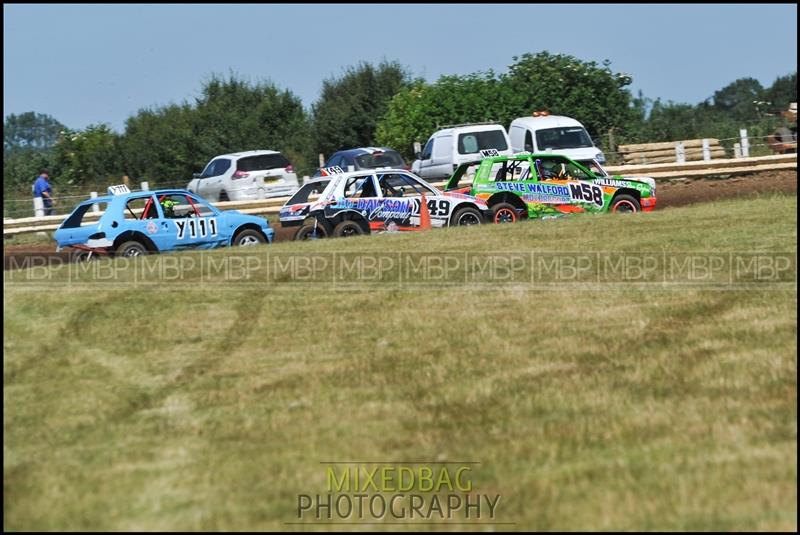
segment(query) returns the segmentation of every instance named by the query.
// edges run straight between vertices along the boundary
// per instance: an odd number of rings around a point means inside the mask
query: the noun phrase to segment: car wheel
[[[364,230],[357,222],[350,220],[340,222],[334,229],[333,234],[334,237],[348,237],[360,235],[364,234]]]
[[[229,198],[227,192],[224,190],[222,190],[219,194],[219,202],[224,202],[229,201]]]
[[[232,243],[236,246],[248,247],[266,243],[266,240],[260,232],[253,229],[245,229],[236,234]]]
[[[503,223],[516,223],[519,219],[519,215],[515,207],[509,203],[498,203],[492,207],[491,214],[492,222],[496,224]]]
[[[611,212],[618,213],[635,213],[641,211],[641,206],[638,200],[632,196],[623,194],[615,197],[611,206]]]
[[[481,213],[476,209],[469,207],[465,207],[456,211],[453,216],[452,223],[457,226],[468,226],[481,224],[483,219]]]
[[[295,235],[294,240],[301,241],[327,238],[327,233],[324,226],[312,222],[304,225],[299,229]]]
[[[145,246],[139,241],[131,240],[123,243],[117,248],[116,253],[117,256],[126,257],[135,257],[145,255],[147,254],[147,250]]]

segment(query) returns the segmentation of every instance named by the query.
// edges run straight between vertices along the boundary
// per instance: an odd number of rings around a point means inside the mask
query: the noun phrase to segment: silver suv
[[[279,152],[270,150],[255,150],[217,156],[208,163],[202,173],[195,174],[193,180],[187,185],[187,189],[206,198],[219,201],[263,199],[269,197],[292,195],[299,187],[297,176],[290,161]]]

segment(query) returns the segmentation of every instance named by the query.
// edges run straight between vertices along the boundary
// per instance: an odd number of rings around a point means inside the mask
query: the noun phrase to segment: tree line
[[[312,174],[318,164],[318,153],[328,155],[339,149],[373,145],[390,146],[411,160],[414,141],[424,142],[440,125],[490,121],[508,126],[511,120],[540,109],[581,120],[601,148],[613,155],[615,144],[666,141],[704,137],[735,137],[740,127],[750,127],[752,135],[766,135],[784,120],[774,113],[787,108],[789,102],[797,99],[796,72],[779,78],[767,89],[753,78],[741,78],[715,92],[713,97],[697,104],[666,102],[631,93],[632,76],[612,71],[609,60],[599,63],[547,52],[515,56],[506,73],[492,71],[444,76],[431,83],[413,75],[398,62],[362,63],[344,69],[340,75],[323,80],[320,97],[307,111],[297,95],[268,81],[249,82],[233,74],[225,76],[214,75],[204,82],[199,96],[192,101],[142,109],[126,120],[123,132],[117,133],[105,124],[91,125],[81,130],[71,129],[50,116],[33,112],[8,115],[4,122],[4,190],[26,192],[40,168],[49,168],[56,185],[100,185],[118,182],[122,175],[154,184],[187,181],[215,155],[251,149],[274,149],[285,153],[300,175]]]

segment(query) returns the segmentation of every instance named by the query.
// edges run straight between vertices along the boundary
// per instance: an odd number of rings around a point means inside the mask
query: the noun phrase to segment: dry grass
[[[517,523],[511,529],[564,530],[687,530],[796,529],[797,472],[796,287],[693,288],[689,286],[528,288],[515,284],[475,292],[470,286],[427,285],[341,291],[320,283],[290,287],[257,269],[246,284],[203,278],[204,286],[68,284],[63,267],[45,285],[27,285],[7,272],[4,302],[4,528],[9,529],[272,530],[292,527],[298,493],[324,493],[326,476],[319,460],[378,459],[480,460],[473,479],[476,491],[502,494],[497,521]],[[277,244],[269,253],[441,251],[476,253],[498,251],[796,251],[796,197],[776,197],[696,206],[627,218],[614,216],[299,244]],[[130,267],[117,273],[119,280],[133,281]],[[201,282],[197,269],[184,274],[188,281]]]

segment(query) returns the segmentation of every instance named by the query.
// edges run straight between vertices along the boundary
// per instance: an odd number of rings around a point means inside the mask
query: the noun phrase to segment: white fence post
[[[675,147],[676,153],[676,163],[683,163],[686,161],[686,157],[684,145],[681,142],[677,142]]]
[[[324,155],[323,153],[319,153],[318,157],[319,161],[319,167],[323,167],[325,163]]]
[[[141,181],[141,190],[144,191],[149,191],[149,184],[147,181],[143,181],[142,183]]]
[[[738,158],[737,159],[742,157],[742,151],[741,144],[739,143],[734,143],[734,158]]]
[[[711,156],[710,143],[708,139],[703,139],[702,142],[702,148],[703,160],[705,161],[709,161],[711,160]]]
[[[98,203],[94,203],[92,206],[92,211],[96,213],[100,213],[100,208]],[[98,193],[96,191],[92,191],[91,193],[90,191],[90,196],[93,200],[94,199],[98,197]]]
[[[34,197],[33,200],[34,211],[35,217],[44,217],[44,206],[42,197]]]
[[[740,129],[741,146],[742,156],[746,158],[749,157],[749,140],[747,134],[747,129]]]

